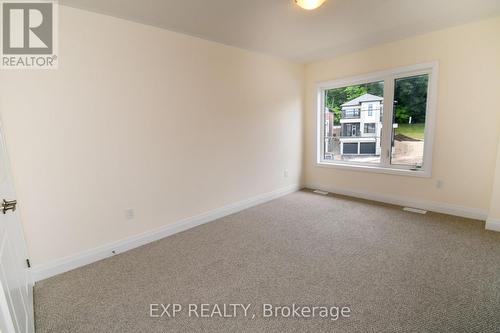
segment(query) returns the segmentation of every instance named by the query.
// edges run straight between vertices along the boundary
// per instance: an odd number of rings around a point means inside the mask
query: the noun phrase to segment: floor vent
[[[407,207],[404,207],[403,210],[409,212],[421,214],[425,214],[428,212],[425,210],[419,209]]]
[[[327,195],[330,193],[325,191],[319,190],[314,190],[313,192],[317,194],[323,195]]]

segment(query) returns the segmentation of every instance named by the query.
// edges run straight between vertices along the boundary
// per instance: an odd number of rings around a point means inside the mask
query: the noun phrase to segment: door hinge
[[[30,259],[26,259],[26,263],[28,268],[32,268],[31,267]]]
[[[16,210],[17,204],[17,200],[12,200],[10,201],[3,199],[3,202],[1,203],[2,207],[2,213],[5,214],[6,214],[7,211],[12,210],[13,212]]]

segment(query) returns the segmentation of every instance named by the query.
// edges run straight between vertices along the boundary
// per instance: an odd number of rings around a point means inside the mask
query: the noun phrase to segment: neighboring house
[[[380,141],[381,137],[383,108],[383,98],[370,94],[366,94],[347,102],[342,105],[342,112],[340,121],[341,125],[340,150],[340,155],[380,155],[381,145]]]

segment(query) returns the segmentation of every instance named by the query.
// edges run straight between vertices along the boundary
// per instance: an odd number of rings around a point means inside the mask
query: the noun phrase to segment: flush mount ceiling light
[[[294,0],[295,3],[302,8],[308,10],[312,10],[317,8],[321,6],[326,0]]]

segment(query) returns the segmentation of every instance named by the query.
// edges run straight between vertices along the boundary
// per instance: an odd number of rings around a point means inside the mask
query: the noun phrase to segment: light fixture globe
[[[308,10],[312,10],[317,8],[321,6],[326,0],[294,0],[295,3],[302,8]]]

